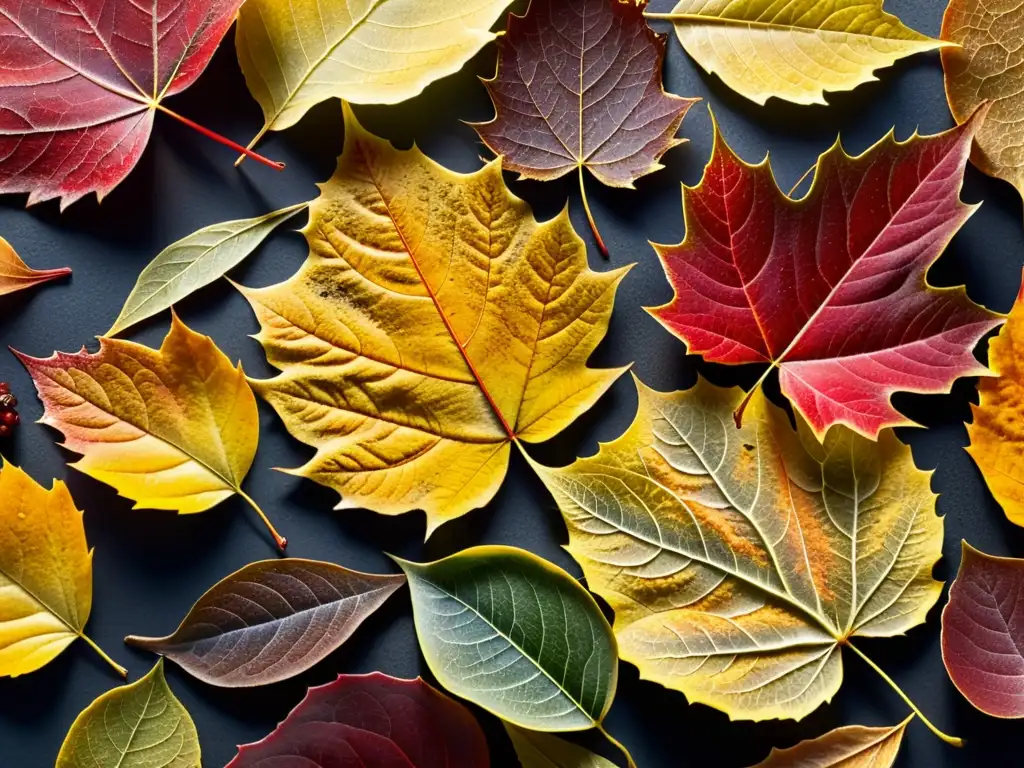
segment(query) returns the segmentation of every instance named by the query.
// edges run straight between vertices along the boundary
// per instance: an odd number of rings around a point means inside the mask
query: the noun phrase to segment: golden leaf
[[[87,546],[81,511],[77,510],[66,486],[56,481],[51,490],[44,489],[18,467],[5,463],[0,471],[0,677],[14,677],[35,671],[53,660],[75,639],[81,637],[123,676],[127,673],[102,652],[84,633],[92,605],[92,553]]]
[[[802,718],[833,697],[842,682],[841,646],[855,650],[851,637],[892,637],[922,623],[942,590],[930,573],[941,552],[943,525],[935,513],[929,473],[915,469],[909,449],[886,429],[875,443],[843,427],[832,428],[821,445],[802,419],[794,432],[785,413],[756,393],[742,428],[735,428],[732,413],[745,395],[740,389],[720,389],[702,381],[690,391],[663,395],[638,384],[640,403],[637,418],[624,436],[562,470],[536,467],[557,501],[570,531],[569,551],[582,566],[590,587],[613,606],[621,658],[638,666],[643,677],[681,691],[692,701],[713,706],[738,719]]]
[[[12,293],[67,276],[71,274],[71,270],[67,268],[62,268],[47,270],[37,270],[29,268],[9,243],[0,236],[0,296]]]
[[[346,106],[345,148],[336,173],[310,208],[310,222],[304,231],[312,251],[303,268],[287,282],[262,290],[243,289],[261,324],[258,340],[281,375],[253,386],[277,411],[294,437],[318,449],[315,458],[294,473],[336,489],[344,498],[339,508],[365,507],[389,516],[423,508],[428,518],[428,534],[444,523],[488,502],[505,476],[512,441],[540,442],[554,436],[593,404],[625,369],[592,370],[585,364],[607,329],[617,287],[627,269],[598,274],[587,269],[585,247],[564,212],[549,222],[537,223],[528,205],[507,191],[498,160],[469,175],[458,174],[437,165],[415,148],[403,152],[363,130]]]
[[[175,314],[170,331],[159,350],[117,339],[101,339],[99,353],[56,354],[48,359],[35,359],[16,352],[32,377],[46,410],[42,422],[63,432],[66,448],[83,455],[72,467],[116,489],[123,496],[136,502],[136,508],[172,510],[182,514],[203,513],[235,494],[241,495],[263,518],[281,549],[286,544],[241,487],[255,457],[259,430],[256,402],[240,366],[236,369],[209,337],[190,331]]]
[[[753,768],[891,768],[898,754],[906,727],[911,720],[912,715],[898,725],[890,727],[847,726],[835,729],[815,739],[804,741],[789,749],[773,749],[769,757]]]

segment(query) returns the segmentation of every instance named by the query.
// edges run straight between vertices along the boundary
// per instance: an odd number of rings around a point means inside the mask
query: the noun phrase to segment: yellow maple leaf
[[[92,553],[87,546],[81,511],[77,510],[66,486],[56,481],[51,490],[44,489],[18,467],[5,462],[0,470],[0,677],[14,677],[35,671],[50,662],[77,638],[82,638],[123,676],[127,672],[107,656],[83,633],[92,605]]]
[[[121,495],[136,502],[136,508],[171,510],[183,514],[202,513],[237,493],[258,511],[282,550],[286,544],[241,486],[254,460],[260,428],[256,403],[240,365],[236,369],[209,337],[193,332],[174,314],[171,328],[159,351],[120,339],[101,339],[99,353],[57,354],[43,360],[16,353],[31,375],[46,410],[42,422],[63,432],[66,448],[83,455],[72,467],[115,488]]]
[[[749,417],[738,430],[731,415],[746,393],[739,389],[720,389],[702,381],[689,391],[663,395],[638,384],[640,403],[636,419],[625,435],[563,469],[536,468],[558,503],[570,531],[569,551],[582,567],[590,587],[613,607],[621,658],[636,665],[644,677],[683,692],[690,701],[711,705],[738,719],[802,718],[833,697],[842,681],[841,647],[848,648],[881,673],[851,642],[851,637],[892,637],[922,623],[942,590],[930,572],[941,554],[943,524],[935,513],[929,473],[915,469],[909,449],[886,429],[875,443],[842,426],[830,430],[822,446],[801,418],[794,432],[786,414],[758,393],[751,399]]]
[[[310,222],[304,231],[312,251],[306,263],[290,281],[262,290],[242,289],[262,324],[258,338],[280,375],[252,385],[278,412],[293,436],[318,449],[315,458],[294,473],[336,489],[344,498],[339,508],[357,506],[392,515],[423,508],[428,517],[428,535],[439,525],[488,502],[505,476],[512,441],[540,442],[554,436],[593,404],[625,369],[588,369],[587,360],[607,329],[617,287],[627,268],[599,274],[588,270],[585,247],[565,214],[538,224],[526,203],[510,194],[502,178],[499,160],[468,176],[452,172],[431,161],[417,149],[402,151],[363,130],[346,106],[345,148],[337,170],[310,208]]]

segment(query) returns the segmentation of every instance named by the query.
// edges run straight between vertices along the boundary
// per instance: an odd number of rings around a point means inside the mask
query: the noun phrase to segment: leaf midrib
[[[795,33],[813,36],[820,33],[876,40],[881,39],[910,45],[917,44],[930,44],[932,48],[941,46],[942,42],[921,35],[922,39],[891,37],[844,30],[834,30],[817,27],[781,24],[777,22],[739,19],[719,16],[708,16],[700,14],[670,12],[663,14],[648,14],[649,18],[664,20],[675,23],[677,21],[693,25],[708,24],[709,26],[744,27],[774,31]]]

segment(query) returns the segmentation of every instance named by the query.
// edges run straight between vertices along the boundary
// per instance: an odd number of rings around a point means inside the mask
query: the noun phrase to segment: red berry
[[[0,394],[10,394],[10,389],[9,385],[5,382],[0,382]]]
[[[0,438],[6,438],[10,435],[11,431],[10,427],[6,426],[7,425],[0,424]]]
[[[14,427],[19,423],[20,419],[18,414],[14,411],[4,411],[0,417],[0,423],[9,427]]]

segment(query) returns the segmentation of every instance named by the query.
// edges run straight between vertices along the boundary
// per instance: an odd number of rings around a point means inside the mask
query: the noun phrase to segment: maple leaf
[[[304,699],[272,733],[260,742],[241,746],[238,754],[226,768],[253,768],[272,764],[281,768],[305,768],[320,764],[324,755],[352,756],[358,765],[368,768],[389,768],[400,765],[414,768],[488,768],[490,764],[485,738],[477,722],[466,708],[433,688],[421,679],[403,680],[377,672],[366,675],[341,675],[332,683],[310,689]]]
[[[256,510],[282,550],[287,544],[241,486],[255,457],[259,428],[257,404],[240,366],[236,369],[210,338],[192,331],[174,314],[171,328],[159,351],[123,340],[101,338],[99,353],[56,354],[45,360],[15,352],[30,374],[46,410],[42,422],[61,431],[66,439],[63,446],[84,456],[71,467],[112,486],[122,495],[136,502],[136,508],[172,510],[182,514],[202,513],[237,493]]]
[[[242,289],[262,325],[258,338],[280,375],[252,386],[275,408],[293,436],[318,449],[315,458],[294,473],[335,489],[343,496],[339,508],[364,507],[391,516],[420,508],[426,512],[428,535],[441,524],[488,502],[505,476],[512,441],[541,442],[557,434],[595,402],[625,369],[588,369],[587,360],[606,332],[618,284],[629,268],[598,274],[587,269],[585,248],[565,214],[540,225],[526,204],[509,193],[498,160],[470,175],[455,174],[431,161],[416,148],[404,152],[365,131],[345,106],[345,147],[336,172],[310,207],[310,222],[304,231],[312,252],[300,271],[285,283],[261,290]]]
[[[845,428],[831,429],[822,445],[800,417],[794,432],[787,414],[756,392],[742,428],[736,429],[730,416],[745,394],[739,389],[720,389],[700,380],[693,390],[661,395],[637,382],[640,403],[635,421],[622,438],[601,446],[599,454],[558,470],[534,465],[559,505],[569,530],[568,552],[581,564],[589,587],[613,606],[620,658],[638,666],[642,677],[681,691],[692,701],[714,706],[736,719],[803,718],[836,694],[843,676],[841,648],[854,653],[896,686],[851,640],[857,637],[892,637],[922,623],[943,587],[930,573],[941,554],[943,532],[928,474],[915,468],[910,450],[887,429],[875,443]]]
[[[0,296],[30,288],[46,282],[58,279],[71,274],[71,269],[63,268],[42,271],[29,268],[19,256],[14,249],[4,238],[0,237]]]
[[[0,596],[0,677],[14,677],[35,671],[49,663],[77,638],[82,638],[124,677],[127,671],[108,657],[84,632],[92,608],[92,553],[87,546],[81,511],[77,510],[65,484],[56,481],[51,490],[44,489],[19,468],[5,462],[0,469]]]
[[[661,75],[665,51],[665,39],[652,32],[643,17],[642,4],[612,0],[532,0],[525,16],[510,16],[507,33],[499,42],[499,62],[495,78],[485,81],[497,114],[492,122],[474,125],[486,145],[503,159],[504,167],[532,180],[553,180],[577,170],[581,193],[593,231],[603,252],[608,253],[594,222],[583,182],[584,167],[605,185],[632,188],[635,180],[663,167],[658,161],[666,151],[686,141],[675,136],[688,109],[700,99],[686,99],[664,92]]]
[[[977,131],[972,159],[975,165],[985,173],[1008,181],[1024,197],[1024,47],[1020,43],[1024,20],[1024,3],[983,0],[951,0],[944,14],[941,37],[955,45],[942,49],[942,60],[946,95],[951,111],[959,123],[967,120],[980,105],[990,101],[991,106],[986,118]]]
[[[62,209],[93,191],[101,200],[130,173],[146,148],[156,110],[167,113],[214,139],[238,149],[243,148],[168,110],[162,101],[190,87],[201,74],[232,23],[243,0],[155,0],[147,5],[131,0],[82,3],[75,0],[48,0],[44,2],[0,0],[0,34],[6,43],[0,48],[0,102],[4,106],[0,129],[0,193],[29,193],[29,205],[59,197]],[[277,168],[284,167],[254,155],[255,159]]]
[[[800,104],[825,104],[824,92],[850,90],[876,78],[874,72],[912,54],[944,47],[944,42],[927,37],[905,26],[898,18],[882,10],[882,0],[832,0],[828,2],[780,3],[773,0],[681,0],[670,13],[647,13],[648,18],[672,21],[682,47],[709,73],[717,74],[728,87],[760,105],[772,96]]]
[[[248,146],[252,147],[269,131],[280,131],[297,123],[312,106],[333,97],[359,104],[396,104],[418,95],[430,82],[454,73],[496,36],[489,29],[512,0],[463,0],[438,4],[421,0],[290,0],[286,5],[277,0],[249,0],[241,7],[236,35],[238,59],[249,89],[264,111],[265,125]]]
[[[1024,583],[1024,560],[990,556],[972,547],[964,540],[959,571],[950,589],[949,600],[943,611],[941,640],[943,661],[952,682],[975,708],[991,716],[1003,718],[1024,718]]]
[[[830,426],[841,423],[870,438],[886,427],[914,424],[891,407],[893,392],[944,393],[957,377],[986,374],[971,352],[976,342],[1003,319],[969,300],[963,288],[934,288],[926,282],[926,272],[976,207],[962,203],[959,195],[972,138],[984,111],[970,121],[945,133],[898,142],[890,134],[858,157],[848,156],[838,142],[818,159],[813,185],[805,197],[794,201],[778,189],[767,160],[753,167],[735,155],[715,128],[715,148],[698,187],[684,189],[685,240],[677,246],[655,245],[676,296],[669,304],[649,310],[664,326],[709,362],[732,364],[769,364],[753,392],[776,367],[782,390],[820,438]]]
[[[813,740],[806,740],[789,749],[774,749],[768,758],[753,768],[891,768],[898,754],[906,728],[913,718],[913,715],[894,727],[884,727],[847,726],[835,729]]]

